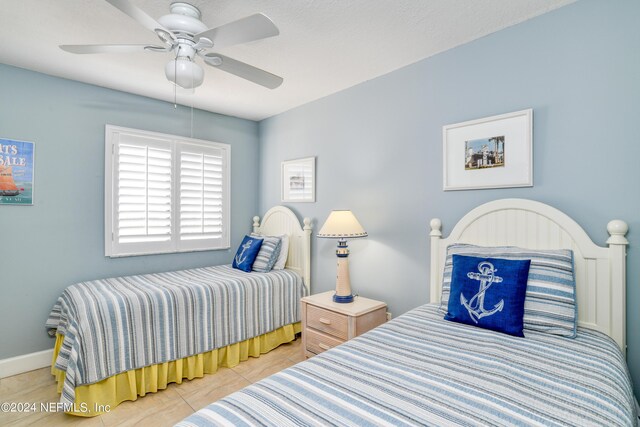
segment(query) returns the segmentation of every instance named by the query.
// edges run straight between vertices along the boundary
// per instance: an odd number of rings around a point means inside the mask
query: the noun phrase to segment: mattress
[[[73,404],[75,395],[74,390],[78,385],[92,384],[119,373],[199,354],[258,336],[300,320],[299,301],[306,289],[299,274],[288,270],[280,270],[267,273],[246,273],[227,266],[218,266],[179,271],[96,280],[69,286],[58,299],[46,323],[50,333],[64,335],[64,340],[54,366],[66,373],[60,403]]]
[[[636,417],[630,378],[624,359],[615,342],[604,334],[580,327],[574,339],[525,330],[526,338],[520,338],[443,320],[436,305],[424,305],[363,335],[248,387],[202,409],[178,424],[182,427],[216,425],[244,426],[249,425],[283,426],[322,425],[358,426],[451,425],[520,425],[633,426]]]

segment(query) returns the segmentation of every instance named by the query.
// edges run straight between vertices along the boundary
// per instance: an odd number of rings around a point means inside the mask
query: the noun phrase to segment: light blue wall
[[[52,348],[53,342],[46,334],[44,323],[54,302],[65,287],[79,281],[122,275],[155,272],[202,266],[229,263],[232,256],[228,250],[109,259],[104,257],[104,125],[109,124],[191,137],[190,109],[146,98],[48,76],[0,64],[0,137],[36,142],[35,206],[0,206],[0,323],[3,328],[0,359]],[[193,137],[231,144],[231,245],[236,248],[244,234],[250,230],[252,216],[257,213],[258,150],[258,124],[251,121],[194,110]]]
[[[317,204],[290,204],[299,215],[313,217],[318,228],[332,209],[352,209],[369,234],[369,238],[351,241],[351,276],[354,292],[386,301],[396,316],[428,300],[428,221],[436,216],[443,219],[445,236],[466,211],[484,202],[505,197],[531,198],[553,205],[575,218],[598,244],[604,245],[607,238],[606,225],[613,218],[625,219],[630,225],[628,259],[628,358],[637,391],[640,391],[640,310],[640,149],[640,3],[636,0],[607,1],[584,0],[269,119],[260,123],[260,211],[279,203],[280,161],[317,155]],[[534,188],[453,192],[442,192],[442,125],[524,109],[534,108]],[[315,293],[335,287],[335,241],[313,238],[312,288]]]

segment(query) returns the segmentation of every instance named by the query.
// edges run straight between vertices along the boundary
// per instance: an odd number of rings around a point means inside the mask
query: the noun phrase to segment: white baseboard
[[[53,353],[53,349],[41,351],[14,357],[0,360],[0,378],[3,378],[50,366],[52,361]]]

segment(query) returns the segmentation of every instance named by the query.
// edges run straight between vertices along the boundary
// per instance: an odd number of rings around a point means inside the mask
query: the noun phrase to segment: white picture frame
[[[443,191],[518,187],[533,187],[533,109],[527,109],[510,113],[474,120],[443,126]]]
[[[315,157],[305,158],[283,161],[281,165],[281,202],[292,202],[311,203],[315,202]]]

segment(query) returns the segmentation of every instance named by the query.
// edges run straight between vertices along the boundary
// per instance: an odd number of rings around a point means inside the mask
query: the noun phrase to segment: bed
[[[625,361],[625,279],[626,223],[614,220],[608,224],[608,248],[595,245],[580,226],[565,214],[545,204],[523,199],[505,199],[487,203],[472,210],[460,220],[446,240],[442,238],[442,222],[437,219],[431,221],[431,301],[365,334],[250,386],[202,409],[178,424],[182,427],[213,425],[355,425],[570,425],[633,426],[637,418],[630,378]],[[488,246],[516,246],[538,250],[572,249],[578,312],[575,339],[540,331],[527,330],[523,338],[444,320],[439,302],[447,265],[447,247],[460,243]]]
[[[69,286],[58,299],[46,323],[49,333],[56,336],[51,374],[57,378],[61,404],[67,413],[82,416],[94,416],[112,409],[124,400],[135,400],[140,396],[166,388],[169,383],[196,378],[216,371],[221,366],[232,367],[251,356],[256,357],[294,339],[300,328],[300,298],[308,293],[310,282],[310,220],[305,218],[301,225],[292,210],[279,206],[268,210],[261,223],[259,217],[253,217],[253,233],[275,236],[285,234],[289,236],[288,255],[285,268],[264,273],[239,271],[228,265],[89,281]]]

